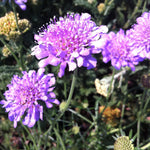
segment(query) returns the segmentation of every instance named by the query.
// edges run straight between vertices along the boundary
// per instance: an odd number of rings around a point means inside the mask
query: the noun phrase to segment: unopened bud
[[[105,9],[105,4],[104,3],[100,3],[97,7],[99,13],[102,13]]]
[[[9,49],[5,46],[2,48],[2,52],[3,56],[8,57],[11,53]]]
[[[72,128],[72,132],[75,134],[78,134],[80,129],[77,125]]]
[[[64,100],[62,103],[61,101],[61,104],[59,106],[60,111],[63,111],[65,109],[66,103]]]
[[[23,33],[24,33],[28,31],[31,27],[31,23],[26,19],[23,19],[18,21],[19,28],[22,34]]]

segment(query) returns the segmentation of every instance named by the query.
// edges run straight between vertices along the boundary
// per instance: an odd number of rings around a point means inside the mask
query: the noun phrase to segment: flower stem
[[[75,86],[76,79],[77,73],[77,68],[74,72],[72,81],[70,90],[68,98],[66,104],[64,108],[61,112],[56,119],[57,122],[63,115],[68,108],[71,101],[74,90]]]
[[[141,121],[141,117],[143,112],[142,108],[143,110],[143,105],[145,97],[147,90],[148,89],[144,89],[144,91],[142,97],[140,106],[140,110],[137,117],[138,118],[137,127],[137,146],[138,150],[140,146],[140,129]]]
[[[146,100],[146,102],[143,109],[143,113],[145,113],[145,112],[150,100],[149,96]]]
[[[55,134],[59,140],[61,144],[63,150],[66,150],[64,143],[61,137],[56,128],[53,128],[55,133]]]
[[[77,73],[77,68],[74,72],[73,78],[72,81],[71,87],[68,98],[67,102],[64,109],[63,108],[63,113],[66,111],[71,101],[74,90],[75,86],[76,79]]]
[[[77,70],[74,71],[74,72],[72,81],[70,90],[68,98],[64,109],[62,109],[64,110],[60,112],[56,118],[52,121],[48,118],[47,119],[48,121],[51,125],[49,129],[44,133],[44,135],[48,134],[58,121],[63,115],[68,108],[69,105],[71,101],[74,90],[76,79],[77,74]]]
[[[94,119],[95,129],[97,132],[98,128],[98,122],[99,114],[98,116],[99,110],[99,100],[97,100],[95,106],[95,115]]]
[[[140,117],[138,117],[137,128],[137,147],[139,150],[140,137],[140,126],[141,122],[140,113],[140,111],[138,116]]]
[[[113,68],[113,72],[112,77],[108,91],[106,99],[106,103],[104,108],[100,114],[100,117],[102,117],[103,112],[104,112],[108,105],[108,100],[112,91],[110,90],[112,90],[112,86],[114,81],[115,72],[115,68]]]
[[[16,55],[15,55],[13,51],[9,45],[9,44],[6,43],[4,39],[0,37],[0,39],[3,44],[4,45],[8,48],[13,56],[17,63],[21,68],[22,70],[23,68],[19,60]]]
[[[41,130],[40,121],[37,122],[38,126],[38,130],[39,134],[38,133],[39,137],[38,142],[37,148],[38,146],[38,149],[40,149],[41,139],[40,137],[42,133],[41,134]]]
[[[22,125],[28,134],[32,141],[35,148],[35,150],[38,150],[36,143],[33,136],[31,134],[28,129],[25,125],[23,125],[22,121],[20,121]]]
[[[126,126],[124,126],[123,125],[122,130],[124,130],[134,125],[137,121],[136,119],[135,121],[130,124]],[[112,134],[119,131],[121,129],[119,128],[115,128],[117,129],[113,129],[106,134],[109,134],[107,135]]]
[[[21,33],[19,27],[18,23],[17,14],[14,2],[12,2],[12,6],[15,17],[15,19],[18,31]]]
[[[119,127],[121,131],[122,129],[122,123],[124,115],[125,109],[126,95],[123,101],[121,114],[121,117]]]
[[[138,0],[136,7],[135,7],[133,12],[123,27],[125,29],[127,29],[129,26],[131,21],[135,16],[138,11],[139,7],[142,5],[142,1],[140,0]]]
[[[71,109],[68,109],[69,111],[81,118],[87,122],[91,124],[93,124],[93,122],[83,116],[77,112]]]
[[[17,13],[16,10],[14,2],[12,2],[12,6],[15,17],[15,19],[18,31],[21,33],[22,33],[20,30],[18,23]],[[23,59],[22,58],[23,54],[22,56],[22,51],[21,51],[23,46],[22,45],[22,38],[20,41],[21,44],[19,45],[21,45],[19,53],[20,62],[22,70],[25,70],[25,68],[23,64]]]
[[[150,143],[147,144],[140,148],[142,150],[144,150],[150,147]]]
[[[111,93],[113,83],[115,74],[115,68],[113,68],[113,72],[112,77],[108,91],[108,96],[107,94],[106,100],[108,101],[109,98]]]

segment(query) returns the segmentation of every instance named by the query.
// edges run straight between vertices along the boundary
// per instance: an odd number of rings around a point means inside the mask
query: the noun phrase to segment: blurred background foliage
[[[105,121],[112,118],[113,110],[109,109],[110,110],[103,115],[103,118],[98,107],[106,105],[106,97],[97,94],[94,83],[96,78],[101,79],[107,76],[112,76],[112,68],[110,63],[105,64],[103,63],[101,54],[94,56],[98,59],[97,67],[91,70],[87,70],[84,68],[78,68],[78,77],[71,105],[68,110],[58,124],[57,128],[61,135],[68,150],[105,150],[111,148],[115,141],[112,137],[115,133],[120,134],[121,129],[125,131],[128,136],[132,129],[133,135],[136,135],[137,129],[137,115],[142,99],[145,103],[150,94],[149,91],[145,94],[143,99],[141,98],[145,89],[141,83],[141,78],[143,74],[149,74],[149,60],[146,60],[138,65],[135,72],[127,71],[122,80],[122,84],[120,88],[118,88],[119,80],[118,78],[115,84],[114,90],[108,101],[108,106],[112,108],[118,108],[123,113],[123,117],[117,117],[113,120],[111,122],[115,120],[115,126]],[[23,33],[19,39],[15,42],[11,40],[7,41],[14,51],[15,55],[19,55],[16,50],[20,49],[20,44],[22,50],[21,55],[24,61],[22,62],[25,70],[38,69],[38,61],[35,57],[31,56],[31,48],[35,45],[34,36],[40,29],[38,28],[46,28],[46,26],[55,15],[58,19],[61,16],[65,16],[67,12],[81,13],[86,12],[90,14],[97,25],[107,25],[110,31],[114,31],[116,32],[121,28],[125,30],[129,29],[136,21],[136,18],[146,11],[149,11],[150,7],[150,0],[28,0],[27,5],[27,9],[23,12],[17,5],[17,11],[20,19],[26,19],[31,23],[31,27],[27,32]],[[0,149],[5,150],[28,149],[32,149],[33,144],[27,132],[21,125],[14,129],[12,123],[8,119],[4,109],[0,108]],[[3,52],[4,45],[1,41],[0,46],[0,96],[2,100],[4,98],[3,94],[11,80],[12,76],[15,74],[21,74],[21,69],[17,64],[15,59],[11,54],[7,56]],[[41,126],[41,130],[39,133],[37,125],[31,130],[29,129],[30,133],[38,140],[40,135],[41,150],[61,150],[61,145],[58,141],[53,132],[49,133],[49,135],[45,137],[44,133],[49,126],[47,121],[40,121]],[[58,99],[62,102],[66,100],[69,93],[72,77],[71,74],[73,73],[66,70],[65,76],[61,79],[57,78],[57,82],[55,90]],[[148,118],[150,115],[150,110],[146,109],[143,114],[141,120],[141,146],[142,146],[150,141],[150,119]],[[4,17],[7,12],[12,11],[12,8],[8,2],[5,6],[0,5],[0,17]],[[46,66],[46,72],[52,72],[57,75],[58,67]],[[45,111],[52,119],[57,112],[55,108]],[[80,117],[81,115],[95,123],[94,126],[87,121]]]

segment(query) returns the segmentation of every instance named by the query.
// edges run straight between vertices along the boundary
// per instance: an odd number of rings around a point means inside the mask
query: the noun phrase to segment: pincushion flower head
[[[28,73],[25,71],[22,72],[23,76],[19,77],[18,75],[14,75],[13,80],[12,78],[11,84],[7,85],[8,89],[4,94],[6,100],[3,100],[0,102],[6,110],[6,112],[10,112],[8,114],[10,121],[14,121],[14,128],[16,128],[17,124],[17,122],[21,120],[22,119],[23,124],[28,126],[29,127],[33,127],[35,124],[39,119],[43,120],[43,106],[38,102],[42,101],[46,104],[47,108],[51,108],[53,106],[52,103],[57,104],[59,104],[59,102],[55,97],[55,95],[53,91],[54,87],[53,86],[55,83],[55,79],[53,75],[54,74],[50,74],[44,75],[44,74],[42,69],[39,69],[37,73],[34,70],[30,70]]]
[[[91,18],[90,14],[86,13],[84,13],[80,15],[78,14],[69,14],[68,13],[66,17],[60,17],[58,21],[57,22],[55,18],[47,27],[47,28],[40,32],[39,31],[39,35],[35,35],[34,37],[37,42],[37,45],[32,48],[32,55],[35,55],[39,60],[40,58],[39,66],[40,68],[44,67],[49,64],[52,65],[56,66],[60,64],[60,69],[58,75],[61,78],[64,74],[65,68],[69,65],[69,71],[72,71],[81,66],[87,67],[87,69],[90,69],[95,67],[97,62],[95,58],[91,55],[99,52],[100,54],[101,50],[98,43],[101,43],[101,38],[100,38],[102,34],[107,32],[107,30],[108,30],[106,26],[102,26],[98,27],[91,19]]]
[[[145,12],[141,15],[143,16],[138,17],[136,20],[137,23],[133,25],[133,26],[127,33],[130,38],[130,44],[131,48],[143,58],[145,58],[145,57],[149,59],[150,59],[150,12]]]
[[[140,61],[144,60],[137,54],[136,54],[130,49],[129,42],[130,41],[128,37],[125,35],[124,30],[120,29],[120,31],[116,34],[113,32],[111,32],[108,34],[103,35],[102,39],[103,38],[107,40],[102,48],[103,61],[106,63],[110,61],[111,61],[112,66],[113,66],[118,70],[122,67],[129,67],[133,70],[135,70],[135,65],[137,65]]]

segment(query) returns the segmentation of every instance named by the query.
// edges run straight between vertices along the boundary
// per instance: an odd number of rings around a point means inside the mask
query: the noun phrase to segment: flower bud
[[[105,4],[104,3],[100,3],[97,7],[99,13],[102,13],[105,9]]]
[[[31,27],[31,23],[26,19],[21,19],[23,20],[19,20],[18,23],[20,31],[23,33],[27,32]]]
[[[73,134],[78,134],[80,129],[77,125],[73,127],[72,130]]]
[[[63,111],[65,109],[66,103],[64,100],[62,103],[61,101],[61,104],[59,106],[60,111]]]
[[[2,52],[3,56],[8,57],[11,53],[9,49],[5,46],[2,48]]]

